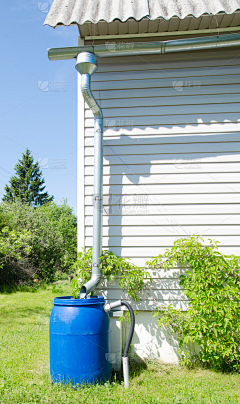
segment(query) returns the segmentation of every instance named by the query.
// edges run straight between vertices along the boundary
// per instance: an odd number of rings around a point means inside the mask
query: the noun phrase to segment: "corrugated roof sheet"
[[[138,21],[145,17],[154,20],[161,17],[168,20],[175,16],[183,19],[188,15],[192,15],[195,17],[199,17],[206,13],[215,15],[220,12],[224,12],[230,15],[240,8],[240,0],[54,0],[50,10],[44,23],[54,27],[59,24],[68,25],[75,23],[81,25],[88,21],[96,24],[102,20],[109,23],[115,20],[126,21],[131,18]]]

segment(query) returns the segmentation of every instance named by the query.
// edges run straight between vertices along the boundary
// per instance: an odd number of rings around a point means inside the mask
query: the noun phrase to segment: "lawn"
[[[240,374],[223,374],[201,369],[189,370],[183,367],[168,366],[152,362],[140,367],[133,363],[131,367],[132,371],[130,389],[125,391],[122,381],[121,375],[113,375],[113,381],[102,386],[87,386],[78,390],[68,387],[52,385],[49,374],[49,360],[48,327],[53,298],[58,295],[65,295],[70,294],[70,286],[66,283],[61,286],[61,290],[55,290],[60,286],[50,286],[45,290],[40,290],[36,293],[26,292],[19,292],[8,294],[0,294],[0,327],[1,331],[0,360],[0,404],[27,403],[61,404],[80,403],[96,404],[101,403],[108,404],[112,403],[119,404],[131,403],[142,404],[195,403],[240,403]]]

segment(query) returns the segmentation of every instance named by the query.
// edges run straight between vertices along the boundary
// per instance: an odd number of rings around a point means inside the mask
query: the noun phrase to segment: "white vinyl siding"
[[[143,266],[146,261],[170,248],[177,238],[197,234],[220,241],[220,252],[240,255],[240,68],[239,52],[229,50],[152,56],[100,59],[98,71],[92,76],[93,93],[102,108],[104,117],[103,248],[109,249],[118,255],[128,257],[139,266]],[[84,203],[85,207],[84,230],[85,248],[92,247],[92,213],[94,134],[92,112],[85,105],[84,172],[85,188]],[[158,302],[170,302],[179,307],[184,307],[185,299],[178,285],[179,269],[172,274],[153,272],[154,282],[150,296],[144,295],[135,307],[141,310],[149,310]],[[126,295],[115,285],[102,286],[102,291],[108,299],[115,300]]]

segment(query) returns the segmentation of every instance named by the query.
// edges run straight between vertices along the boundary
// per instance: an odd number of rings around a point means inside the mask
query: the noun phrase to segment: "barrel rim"
[[[53,305],[66,306],[86,306],[100,304],[104,304],[105,302],[104,297],[102,296],[98,296],[94,295],[96,296],[89,296],[88,298],[84,299],[76,299],[71,296],[63,296],[55,297],[53,303]]]

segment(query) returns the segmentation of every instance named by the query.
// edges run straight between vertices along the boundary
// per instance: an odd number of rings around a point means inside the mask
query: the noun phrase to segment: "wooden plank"
[[[187,304],[187,300],[183,300],[179,301],[175,300],[139,300],[136,302],[128,298],[129,299],[124,299],[124,300],[129,302],[133,308],[134,310],[141,311],[153,311],[157,308],[155,307],[165,304],[165,305],[169,305],[171,304],[174,308],[179,309],[183,311],[187,311],[188,306]],[[117,296],[113,299],[108,299],[107,294],[107,292],[103,292],[103,295],[105,299],[108,303],[110,303],[119,299]]]
[[[94,89],[95,83],[113,81],[140,80],[166,79],[173,78],[173,79],[186,78],[186,80],[190,80],[193,78],[203,76],[211,76],[215,77],[220,76],[224,76],[226,73],[226,67],[221,65],[217,67],[215,66],[206,67],[202,66],[201,67],[195,66],[194,68],[188,67],[177,69],[178,68],[166,69],[161,68],[159,69],[155,69],[137,70],[139,69],[134,70],[117,72],[108,72],[107,74],[100,71],[93,75],[91,80]],[[228,75],[239,74],[240,64],[236,64],[232,65],[228,65],[227,72]]]
[[[165,97],[160,94],[155,97],[152,97],[149,91],[149,98],[146,92],[144,97],[127,98],[113,99],[103,99],[99,100],[99,103],[104,112],[107,108],[112,109],[116,112],[116,109],[126,108],[141,107],[164,106],[196,105],[215,104],[227,104],[228,108],[232,103],[240,103],[240,93],[229,93],[219,94],[219,87],[217,87],[217,94],[204,94],[192,95],[190,91],[187,95],[185,91],[182,95],[177,92],[172,96]],[[90,107],[85,107],[90,115]],[[225,92],[226,90],[224,85]]]
[[[103,142],[109,145],[109,141],[122,142],[135,141],[136,144],[140,141],[153,138],[163,143],[182,143],[207,142],[209,137],[210,138],[214,139],[213,142],[221,142],[223,137],[228,136],[228,140],[234,140],[234,138],[238,136],[240,127],[240,122],[233,123],[235,122],[230,123],[226,122],[223,124],[215,122],[211,122],[211,125],[203,124],[202,123],[197,126],[189,125],[183,126],[175,126],[169,127],[165,126],[155,127],[146,127],[132,128],[131,132],[127,127],[114,129],[116,128],[106,127],[103,133]],[[85,145],[93,145],[94,132],[94,128],[85,128],[86,140]]]
[[[177,91],[177,87],[172,84],[168,87],[162,88],[157,87],[151,88],[145,87],[147,88],[122,89],[121,85],[117,89],[105,91],[95,90],[93,92],[96,99],[100,102],[103,100],[109,100],[132,99],[141,98],[145,99],[150,98],[154,103],[154,98],[159,97],[165,97],[167,103],[169,98],[174,97],[179,97],[179,98],[187,96],[189,97],[193,96],[206,97],[214,95],[219,95],[221,102],[225,94],[239,94],[240,90],[240,85],[236,83],[226,83],[222,85],[218,83],[215,86],[214,83],[208,83],[208,85],[197,85],[189,87],[185,81],[182,87],[182,91]]]
[[[109,236],[113,238],[126,237],[132,236],[137,237],[160,236],[165,236],[169,234],[179,235],[179,237],[184,237],[188,234],[195,234],[204,235],[210,238],[214,238],[218,240],[218,236],[234,236],[232,235],[240,236],[240,229],[239,224],[225,225],[224,222],[215,226],[210,223],[204,225],[200,223],[200,218],[194,224],[190,225],[184,225],[184,230],[178,226],[170,225],[167,229],[167,226],[155,225],[143,226],[139,225],[136,230],[136,226],[103,226],[103,236],[107,237]],[[87,226],[85,229],[85,237],[92,237],[93,233],[93,229],[92,226]],[[240,212],[240,206],[239,209]]]
[[[149,116],[164,116],[175,115],[177,112],[177,115],[193,115],[198,114],[198,116],[204,114],[226,114],[230,112],[239,114],[239,110],[240,108],[239,103],[232,103],[228,104],[224,103],[218,104],[207,103],[208,100],[206,100],[206,104],[202,105],[197,104],[195,105],[189,104],[186,109],[186,105],[178,105],[176,109],[176,105],[170,106],[155,106],[154,101],[152,102],[152,106],[137,107],[115,108],[103,109],[103,113],[105,120],[108,118],[114,118],[118,123],[118,118],[123,118],[127,120],[127,117]],[[92,118],[92,111],[86,109],[85,118]]]
[[[109,35],[117,35],[119,31],[118,26],[119,26],[119,22],[117,20],[113,20],[115,21],[112,21],[108,23]],[[95,27],[95,25],[97,26],[98,24],[94,24]]]
[[[174,242],[178,239],[182,237],[186,237],[186,233],[184,235],[182,230],[182,236],[177,233],[171,235],[157,236],[153,237],[144,235],[144,231],[141,235],[140,232],[136,238],[136,236],[130,237],[126,237],[126,236],[121,239],[121,237],[102,237],[102,244],[103,248],[119,247],[119,240],[121,243],[121,247],[164,247],[164,248],[173,246]],[[240,236],[228,236],[222,235],[224,236],[218,236],[216,240],[220,242],[220,246],[229,246],[240,247]],[[92,237],[85,237],[85,243],[87,246],[92,245],[93,241]],[[209,236],[203,236],[205,244],[209,245]]]
[[[184,88],[187,91],[191,91],[191,88],[197,88],[202,86],[215,85],[221,85],[240,84],[239,74],[234,74],[230,75],[226,74],[225,75],[213,76],[195,76],[190,80],[187,78],[183,78],[183,80],[174,80],[174,78],[170,78],[166,77],[157,79],[128,80],[122,81],[117,81],[97,82],[93,83],[92,88],[93,91],[97,91],[99,90],[103,91],[125,89],[157,88],[162,89],[160,88],[174,87],[176,91],[183,91]]]
[[[184,265],[185,264],[179,264],[177,267],[171,268],[170,269],[166,271],[166,270],[162,268],[156,269],[147,268],[147,270],[154,279],[167,279],[172,278],[170,279],[176,278],[178,279],[180,275],[182,275],[186,269],[190,268],[188,264]]]
[[[147,261],[151,258],[153,257],[133,257],[135,258],[131,259],[130,258],[131,262],[134,262],[134,264],[140,267],[144,268],[146,265],[145,266],[146,261]],[[176,273],[176,277],[173,273],[173,275],[171,275],[168,270],[167,272],[164,272],[164,277],[168,277],[170,278],[177,277],[177,271]],[[158,270],[156,273],[157,274]]]
[[[140,300],[146,301],[153,300],[153,298],[156,302],[161,301],[177,300],[178,301],[186,301],[187,299],[186,297],[181,290],[170,290],[172,291],[166,290],[151,290],[147,291],[141,292],[138,293],[139,299]],[[121,300],[129,299],[128,293],[124,292],[120,289],[116,290],[116,289],[107,288],[109,289],[107,290],[104,288],[99,288],[98,286],[97,290],[99,291],[101,295],[106,296],[107,296],[107,299],[112,300],[116,300],[123,299]]]
[[[132,185],[125,185],[121,186],[117,185],[103,186],[103,194],[116,195],[125,195],[146,194],[159,195],[168,194],[166,195],[175,194],[204,194],[211,193],[209,194],[220,193],[240,193],[240,184],[236,183],[235,184],[227,183],[222,184],[218,183],[208,184],[192,184],[158,184],[145,186],[141,184]],[[85,195],[93,195],[93,187],[86,185],[85,188]]]
[[[214,163],[218,162],[221,163],[240,162],[240,152],[229,153],[227,152],[217,153],[219,152],[215,151],[211,153],[203,153],[199,152],[189,153],[172,153],[171,155],[167,155],[162,153],[158,155],[154,155],[150,161],[149,156],[145,155],[137,156],[139,155],[131,155],[133,156],[125,155],[124,158],[124,162],[120,157],[116,155],[106,158],[104,157],[103,164],[104,162],[104,167],[108,167],[111,165],[110,169],[114,166],[121,164],[125,168],[123,172],[129,174],[132,166],[136,164],[147,165],[160,165],[161,168],[165,164],[187,164],[192,161],[194,165],[194,163]],[[93,166],[93,156],[85,156],[85,166]],[[150,167],[146,169],[149,171]]]
[[[101,21],[99,21],[97,25],[98,25],[99,33],[99,35],[108,35],[109,33],[109,26],[107,22],[103,20]],[[91,30],[91,35],[94,31]],[[94,25],[95,27],[95,24]],[[94,30],[94,27],[93,29]]]
[[[222,50],[214,52],[214,56],[209,52],[198,52],[188,53],[187,59],[185,54],[180,53],[176,54],[154,55],[145,55],[144,59],[137,56],[111,59],[111,61],[104,59],[99,59],[99,67],[96,74],[114,72],[118,72],[136,70],[142,70],[144,71],[148,69],[153,70],[157,70],[161,69],[168,70],[183,69],[188,68],[209,67],[218,68],[219,65],[229,67],[227,66],[239,65],[240,58],[237,50],[224,49],[224,53]],[[173,63],[169,62],[173,59]]]
[[[172,173],[153,174],[146,176],[146,173],[141,176],[141,184],[149,185],[150,184],[182,184],[205,183],[239,183],[240,181],[240,166],[238,172],[220,173],[208,173],[202,174],[200,168],[199,171],[201,172],[187,173],[181,173],[179,168],[175,168],[176,172]],[[119,175],[113,175],[109,176],[105,175],[103,178],[103,185],[126,185],[133,184],[136,180],[136,174],[131,174],[125,175],[121,174]],[[93,185],[94,177],[85,175],[85,185]]]
[[[174,144],[157,143],[159,144],[131,145],[123,146],[116,141],[116,144],[113,146],[108,146],[105,141],[103,146],[105,160],[109,156],[116,155],[116,154],[121,156],[129,155],[133,156],[134,154],[138,155],[150,155],[149,162],[154,159],[154,155],[164,154],[189,153],[218,153],[224,153],[229,152],[233,153],[240,152],[240,141],[231,141],[223,143],[198,143],[180,144],[172,143]],[[90,146],[85,146],[85,156],[89,156],[94,155],[94,148]],[[236,140],[240,137],[238,136],[234,136],[234,140]]]
[[[226,162],[220,163],[209,163],[196,160],[187,159],[189,160],[179,159],[179,160],[170,164],[155,164],[150,167],[150,172],[151,176],[157,175],[172,174],[179,174],[192,173],[201,174],[201,175],[205,173],[210,175],[215,174],[225,173],[227,175],[231,175],[230,173],[240,173],[240,161],[231,163]],[[110,175],[113,179],[113,181],[119,181],[117,178],[124,175],[126,170],[124,164],[118,164],[120,165],[108,166],[104,166],[103,170],[103,174],[107,179]],[[142,175],[146,174],[147,166],[140,164],[132,164],[131,167],[132,172],[136,174]],[[94,166],[85,166],[85,176],[87,182],[89,177],[93,176],[94,172]],[[129,171],[128,177],[130,178],[133,174]]]
[[[115,119],[109,118],[103,118],[103,124],[106,130],[107,128],[112,129],[113,127],[116,132],[122,128],[128,129],[134,127],[144,127],[149,126],[151,127],[164,125],[168,126],[179,125],[204,125],[213,123],[215,121],[219,123],[224,123],[230,121],[235,123],[239,122],[240,118],[240,113],[238,112],[233,113],[228,111],[224,113],[213,113],[215,114],[207,113],[199,115],[197,114],[192,114],[179,115],[177,114],[161,116],[142,116],[138,117],[134,116],[129,116],[125,118],[119,118]],[[86,118],[85,121],[85,127],[94,127],[94,120],[91,118]]]
[[[130,207],[135,206],[141,208],[141,206],[145,207],[147,203],[148,208],[152,214],[160,215],[160,210],[162,210],[164,216],[167,212],[163,210],[166,209],[169,214],[176,215],[199,215],[199,220],[202,215],[207,214],[211,215],[222,214],[240,214],[240,204],[236,203],[226,204],[219,203],[219,204],[190,204],[180,205],[178,204],[174,205],[170,205],[160,206],[155,199],[155,205],[151,204],[152,201],[146,200],[145,196],[139,195],[134,199],[135,203],[129,204]],[[120,201],[118,200],[119,203],[115,205],[105,205],[104,203],[103,215],[110,215],[111,211],[107,212],[111,207],[115,206],[116,208],[120,206],[121,209],[125,209],[125,207],[128,207],[129,198],[123,198],[122,203],[126,201],[126,204],[119,205]],[[85,205],[85,215],[92,215],[92,199],[91,201],[91,205]],[[114,203],[114,197],[110,200]],[[103,202],[105,202],[105,198],[104,196]]]
[[[147,289],[156,290],[163,290],[161,291],[170,290],[181,290],[181,288],[179,284],[179,278],[161,278],[163,279],[158,278],[154,278],[151,284],[149,280],[149,279],[144,280],[144,285],[143,290],[149,290]],[[119,278],[114,280],[115,281],[107,281],[107,279],[106,278],[102,278],[100,284],[98,285],[98,289],[121,290],[122,290],[119,285]],[[127,287],[126,292],[128,289]]]
[[[215,194],[211,193],[207,194],[176,194],[178,195],[171,194],[167,195],[157,194],[151,197],[146,191],[145,189],[133,192],[132,195],[149,195],[148,201],[152,204],[158,205],[160,210],[164,213],[165,205],[177,205],[184,204],[182,205],[201,204],[240,204],[240,195],[234,192],[230,193],[219,193]],[[103,200],[104,206],[111,204],[120,205],[126,205],[128,200],[129,200],[129,196],[128,196],[120,194],[116,195],[103,195]],[[92,196],[85,196],[85,205],[92,205]]]
[[[167,244],[165,247],[120,247],[122,246],[114,247],[110,248],[111,251],[118,256],[127,257],[132,258],[132,262],[135,263],[135,258],[143,258],[144,263],[145,262],[151,258],[160,254],[164,254],[166,250],[166,248],[171,248],[172,246],[173,245],[168,246]],[[236,246],[220,246],[219,249],[220,252],[227,255],[234,254],[238,256],[240,255],[240,246],[234,247]],[[90,245],[85,247],[87,248],[91,247]]]
[[[155,194],[154,196],[150,196],[146,191],[146,189],[134,193],[131,195],[149,195],[148,203],[158,205],[159,209],[164,213],[167,208],[165,205],[188,205],[195,204],[197,205],[201,203],[204,204],[240,204],[240,195],[234,192],[230,193],[220,194],[222,193],[212,194],[183,194],[173,195],[175,194],[163,195]],[[112,204],[120,206],[122,205],[126,206],[129,196],[118,194],[119,195],[103,195],[103,204],[106,209],[106,205]],[[85,197],[85,205],[92,205],[92,192],[90,195]]]
[[[162,126],[157,128],[155,127],[137,127],[131,128],[131,132],[127,127],[121,129],[120,127],[114,128],[109,127],[104,129],[104,139],[111,137],[114,139],[127,136],[131,138],[142,137],[147,137],[157,136],[165,138],[170,138],[172,137],[177,139],[179,137],[189,137],[189,141],[191,141],[191,137],[200,136],[205,136],[207,137],[214,134],[216,136],[226,135],[227,132],[231,137],[240,130],[240,122],[224,122],[224,125],[218,122],[211,122],[211,125],[204,124],[199,121],[199,125],[172,126],[168,127]],[[86,137],[92,137],[93,133],[93,128],[85,128]]]
[[[197,220],[196,224],[200,222],[205,218],[201,217],[207,214],[215,217],[218,213],[219,214],[235,215],[240,213],[240,204],[238,203],[230,205],[219,204],[207,205],[173,205],[174,209],[170,209],[173,207],[170,205],[162,206],[158,204],[154,205],[149,204],[148,198],[143,198],[143,195],[139,195],[132,199],[132,204],[128,204],[122,205],[118,204],[109,206],[110,205],[103,205],[103,216],[137,216],[159,216],[160,220],[162,216],[166,216],[170,215],[174,217],[174,215],[178,215],[180,221],[184,220],[184,216],[192,216],[190,220]],[[93,208],[91,204],[90,206],[85,206],[85,215],[92,216],[93,212]],[[212,222],[209,222],[210,217],[207,217],[207,224]],[[138,201],[143,201],[146,200],[145,204]],[[131,202],[130,199],[124,198],[129,202]],[[230,206],[229,210],[227,210],[226,206]],[[112,218],[109,218],[109,221],[112,221]],[[136,202],[134,205],[134,199]],[[191,225],[193,223],[187,223]]]
[[[226,225],[233,225],[240,224],[240,214],[231,214],[215,215],[171,215],[167,213],[167,210],[164,211],[165,215],[147,215],[132,214],[119,216],[115,215],[111,217],[105,216],[103,218],[103,226],[166,226],[170,226],[167,232],[167,228],[165,228],[167,234],[171,234],[172,230],[170,229],[175,226],[183,226],[183,230],[185,225],[209,225],[209,229],[211,226]],[[92,226],[92,216],[85,216],[88,220],[88,226]],[[139,234],[138,227],[136,229],[136,235]],[[160,212],[162,213],[163,209],[159,208]],[[192,233],[195,231],[192,229]],[[179,230],[180,233],[180,227]]]

